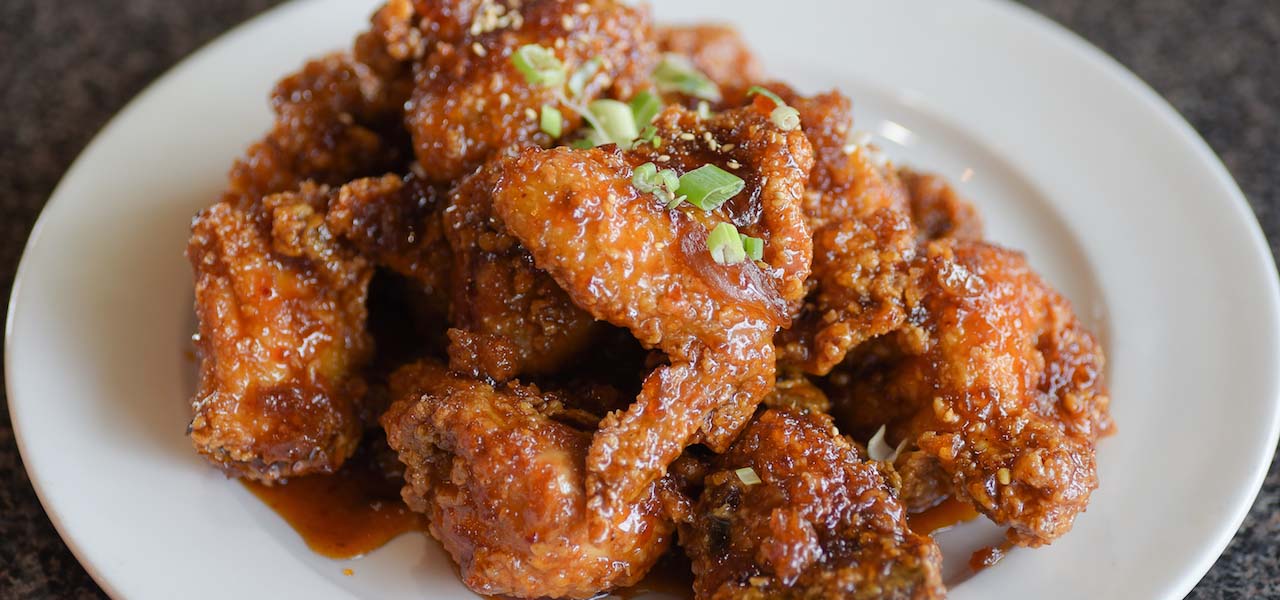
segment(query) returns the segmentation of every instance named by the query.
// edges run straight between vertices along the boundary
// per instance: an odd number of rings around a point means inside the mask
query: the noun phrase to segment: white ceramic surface
[[[1069,33],[1024,9],[991,0],[895,0],[752,2],[657,0],[662,20],[718,19],[739,25],[772,71],[811,90],[839,86],[856,98],[859,121],[896,160],[946,174],[983,209],[992,239],[1027,251],[1033,263],[1069,296],[1106,343],[1118,435],[1102,443],[1099,456],[1102,487],[1071,533],[1047,549],[1016,551],[997,566],[966,580],[961,568],[966,549],[992,536],[993,527],[974,524],[943,534],[954,598],[1178,598],[1193,586],[1229,541],[1257,492],[1277,439],[1280,312],[1274,263],[1249,208],[1222,165],[1182,119],[1131,74]],[[270,124],[265,98],[274,80],[318,52],[344,47],[372,9],[369,1],[313,0],[285,5],[231,32],[174,69],[128,106],[89,146],[57,188],[28,244],[11,300],[5,357],[10,409],[25,464],[49,515],[78,558],[111,595],[130,598],[328,597],[469,597],[438,547],[418,535],[406,536],[360,561],[333,561],[318,557],[270,510],[194,456],[184,435],[190,389],[191,277],[182,255],[191,215],[216,196],[232,159]]]

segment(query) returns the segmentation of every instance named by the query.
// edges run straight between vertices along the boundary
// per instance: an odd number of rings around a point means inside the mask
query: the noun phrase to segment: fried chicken
[[[1095,442],[1112,431],[1102,349],[1077,320],[1069,303],[1032,271],[1021,254],[979,242],[944,240],[930,243],[914,266],[905,294],[908,319],[905,327],[859,351],[826,384],[842,426],[864,431],[889,423],[892,443],[907,438],[939,468],[951,482],[950,492],[1009,530],[1010,540],[1031,547],[1046,544],[1066,532],[1096,487]],[[910,461],[921,478],[937,477],[927,465],[908,453],[898,463]],[[909,505],[927,505],[937,498],[907,498]],[[920,485],[919,490],[936,490],[938,486]]]
[[[615,148],[530,150],[506,161],[493,196],[493,207],[506,229],[530,251],[538,267],[548,271],[576,303],[598,318],[628,329],[646,346],[663,350],[671,362],[651,372],[638,398],[625,413],[606,416],[588,454],[588,491],[594,509],[608,512],[637,498],[691,442],[702,441],[723,450],[773,384],[773,335],[803,294],[812,246],[798,206],[810,163],[809,144],[799,131],[785,132],[769,120],[767,108],[748,108],[720,113],[707,122],[680,108],[671,108],[658,118],[658,135],[670,141],[658,150],[621,151]],[[693,207],[668,209],[663,201],[632,186],[633,168],[652,159],[680,172],[713,161],[734,170],[746,183],[746,189],[717,210],[708,213]],[[764,261],[717,265],[705,245],[710,225],[723,220],[734,221],[742,233],[765,239]]]
[[[961,198],[944,179],[936,175],[919,173],[909,169],[898,169],[898,177],[907,191],[912,220],[917,230],[917,237],[922,241],[950,238],[976,241],[983,239],[983,228],[980,216],[972,204]]]
[[[464,583],[478,593],[526,598],[549,597],[589,598],[605,590],[637,583],[668,548],[674,529],[658,500],[655,485],[648,485],[635,501],[607,516],[587,508],[585,482],[590,432],[575,425],[583,419],[565,408],[561,398],[518,383],[498,387],[446,372],[439,366],[422,362],[402,369],[393,379],[393,393],[398,400],[382,419],[390,442],[406,468],[403,496],[411,509],[430,515],[430,530],[459,565]]]
[[[616,0],[552,0],[437,2],[414,1],[406,30],[416,22],[422,59],[415,67],[415,84],[405,121],[412,136],[418,161],[430,181],[449,182],[469,174],[496,153],[528,144],[549,144],[553,139],[540,131],[538,115],[544,105],[559,108],[566,131],[578,127],[580,115],[563,104],[555,88],[529,83],[513,64],[512,52],[531,43],[553,50],[571,74],[597,58],[599,67],[584,83],[576,101],[583,105],[602,95],[626,99],[645,86],[656,58],[648,11]]]
[[[913,533],[906,523],[906,513],[877,469],[840,435],[826,415],[769,409],[753,420],[727,453],[716,458],[690,522],[679,525],[679,541],[692,561],[695,577],[695,597],[701,600],[749,598],[794,598],[915,599],[942,598],[945,594],[940,575],[941,552],[931,538]]]
[[[195,272],[196,312],[199,322],[200,382],[193,404],[190,438],[198,451],[229,474],[270,482],[296,475],[333,472],[354,450],[362,432],[357,410],[366,386],[358,373],[373,351],[365,329],[365,297],[372,269],[368,261],[336,241],[324,222],[324,212],[334,192],[325,187],[305,183],[299,191],[268,196],[252,214],[223,201],[197,217],[187,253]]]

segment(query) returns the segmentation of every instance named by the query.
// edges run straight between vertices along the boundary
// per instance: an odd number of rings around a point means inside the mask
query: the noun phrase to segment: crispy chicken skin
[[[493,207],[506,229],[530,251],[538,267],[548,271],[577,304],[598,318],[628,329],[646,346],[663,350],[671,362],[651,372],[636,400],[627,411],[605,417],[589,451],[587,485],[593,509],[608,512],[637,498],[691,442],[701,441],[723,450],[773,384],[773,335],[803,294],[812,245],[798,205],[811,161],[808,141],[798,131],[784,132],[769,120],[765,107],[724,112],[705,122],[684,109],[671,108],[658,118],[659,135],[670,141],[662,146],[664,162],[654,150],[623,152],[615,148],[528,150],[507,161],[494,192]],[[681,172],[692,164],[735,162],[747,189],[718,210],[707,213],[691,207],[668,209],[663,201],[632,186],[633,167],[654,159]],[[724,265],[714,263],[705,243],[711,222],[726,219],[737,222],[740,232],[767,240],[764,261]]]
[[[716,458],[690,522],[680,524],[679,542],[691,559],[695,575],[695,597],[701,600],[749,598],[796,598],[913,599],[942,598],[945,594],[940,575],[941,552],[931,538],[910,531],[905,512],[875,465],[867,461],[835,429],[829,416],[768,408],[752,421],[727,453]],[[736,471],[748,468],[761,482],[748,484]]]
[[[680,26],[660,26],[654,29],[659,51],[677,54],[688,58],[696,68],[721,87],[728,88],[744,88],[764,79],[764,72],[756,56],[736,29],[725,25],[700,23]]]
[[[406,123],[413,139],[418,161],[430,181],[448,182],[470,173],[496,153],[527,144],[549,144],[552,140],[540,130],[537,115],[544,104],[560,108],[567,131],[580,125],[580,117],[567,106],[563,106],[552,88],[528,83],[512,63],[512,53],[526,44],[537,44],[553,50],[571,73],[596,57],[602,61],[600,70],[587,81],[577,101],[583,105],[609,91],[610,97],[628,98],[646,84],[656,57],[648,11],[616,0],[473,0],[448,2],[421,0],[413,2],[406,28],[416,26],[423,59],[415,65],[415,86],[407,108]]]
[[[520,375],[550,374],[581,353],[598,329],[592,316],[574,304],[551,276],[536,267],[532,258],[517,239],[504,231],[493,214],[493,191],[502,172],[502,161],[495,161],[462,181],[450,196],[450,203],[445,213],[446,234],[453,251],[453,305],[451,323],[458,330],[450,334],[455,350],[451,355],[454,369],[501,381]]]
[[[195,272],[196,312],[199,322],[197,345],[201,359],[200,380],[194,403],[190,433],[195,449],[228,473],[267,482],[296,475],[333,472],[355,449],[361,430],[357,407],[366,387],[357,373],[373,351],[365,330],[365,297],[372,269],[367,261],[336,241],[324,223],[324,211],[333,193],[327,188],[306,183],[299,192],[272,195],[262,200],[258,217],[223,201],[206,210],[196,219],[187,253]]]
[[[947,238],[970,240],[983,240],[983,228],[980,216],[971,204],[959,196],[944,179],[936,175],[920,173],[909,169],[898,169],[898,176],[907,192],[912,220],[916,227],[918,240],[924,241]]]
[[[1045,544],[1066,533],[1096,487],[1095,442],[1112,431],[1102,349],[1077,320],[1068,302],[1033,273],[1021,254],[978,242],[945,240],[928,243],[905,292],[909,317],[904,328],[860,351],[826,383],[842,426],[865,431],[889,422],[892,442],[905,438],[936,464],[951,482],[950,492],[1009,529],[1010,540],[1031,547]],[[936,477],[918,457],[902,457],[899,462],[916,462],[903,476]],[[925,505],[937,498],[907,498],[908,504]],[[911,485],[927,492],[937,486]]]
[[[588,509],[585,490],[586,456],[591,434],[571,425],[581,417],[566,412],[561,398],[518,383],[499,387],[445,372],[442,367],[422,362],[404,368],[394,376],[392,386],[396,402],[383,418],[389,442],[405,465],[404,499],[412,509],[430,515],[430,530],[459,565],[464,582],[477,593],[527,598],[546,597],[588,598],[608,589],[637,583],[670,545],[674,526],[667,520],[653,484],[646,487],[638,500],[608,516]]]

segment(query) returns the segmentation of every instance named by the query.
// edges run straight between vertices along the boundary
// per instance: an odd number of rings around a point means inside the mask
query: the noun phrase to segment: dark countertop
[[[0,3],[0,150],[0,298],[7,298],[24,242],[44,202],[63,173],[99,128],[143,87],[183,57],[231,27],[277,2],[273,0],[208,0],[200,3],[165,0],[125,0],[66,4],[28,0],[6,0]],[[1215,2],[1159,0],[1023,0],[1027,4],[1083,35],[1146,80],[1181,112],[1220,155],[1249,198],[1275,251],[1280,247],[1280,3],[1275,0],[1222,0]],[[103,595],[60,540],[37,501],[18,456],[6,406],[0,410],[0,598],[95,598]],[[1211,599],[1280,597],[1280,466],[1274,464],[1257,503],[1230,546],[1189,597]]]

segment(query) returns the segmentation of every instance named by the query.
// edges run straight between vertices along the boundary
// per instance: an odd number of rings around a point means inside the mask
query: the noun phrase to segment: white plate
[[[1092,47],[1028,10],[988,0],[899,0],[751,2],[659,0],[656,9],[663,20],[722,19],[739,25],[773,72],[812,90],[839,85],[856,98],[860,121],[897,160],[945,173],[981,206],[993,239],[1028,251],[1033,263],[1070,297],[1107,346],[1118,435],[1103,442],[1099,453],[1101,488],[1071,533],[1047,549],[1015,552],[1000,564],[954,586],[952,598],[1178,598],[1192,588],[1229,541],[1255,496],[1277,441],[1280,303],[1273,261],[1248,206],[1222,165],[1184,121],[1141,82]],[[345,46],[373,8],[368,1],[318,0],[288,4],[240,27],[181,64],[130,104],[91,144],[60,183],[31,237],[15,284],[9,313],[6,372],[11,415],[28,472],[54,524],[91,575],[113,596],[134,598],[321,597],[469,597],[438,547],[419,536],[406,536],[362,560],[342,562],[317,557],[272,511],[194,456],[184,435],[192,386],[185,352],[191,327],[191,275],[182,254],[192,214],[216,196],[231,160],[270,124],[265,97],[274,80],[316,53]],[[965,560],[961,547],[990,531],[973,525],[943,537],[951,572]]]

